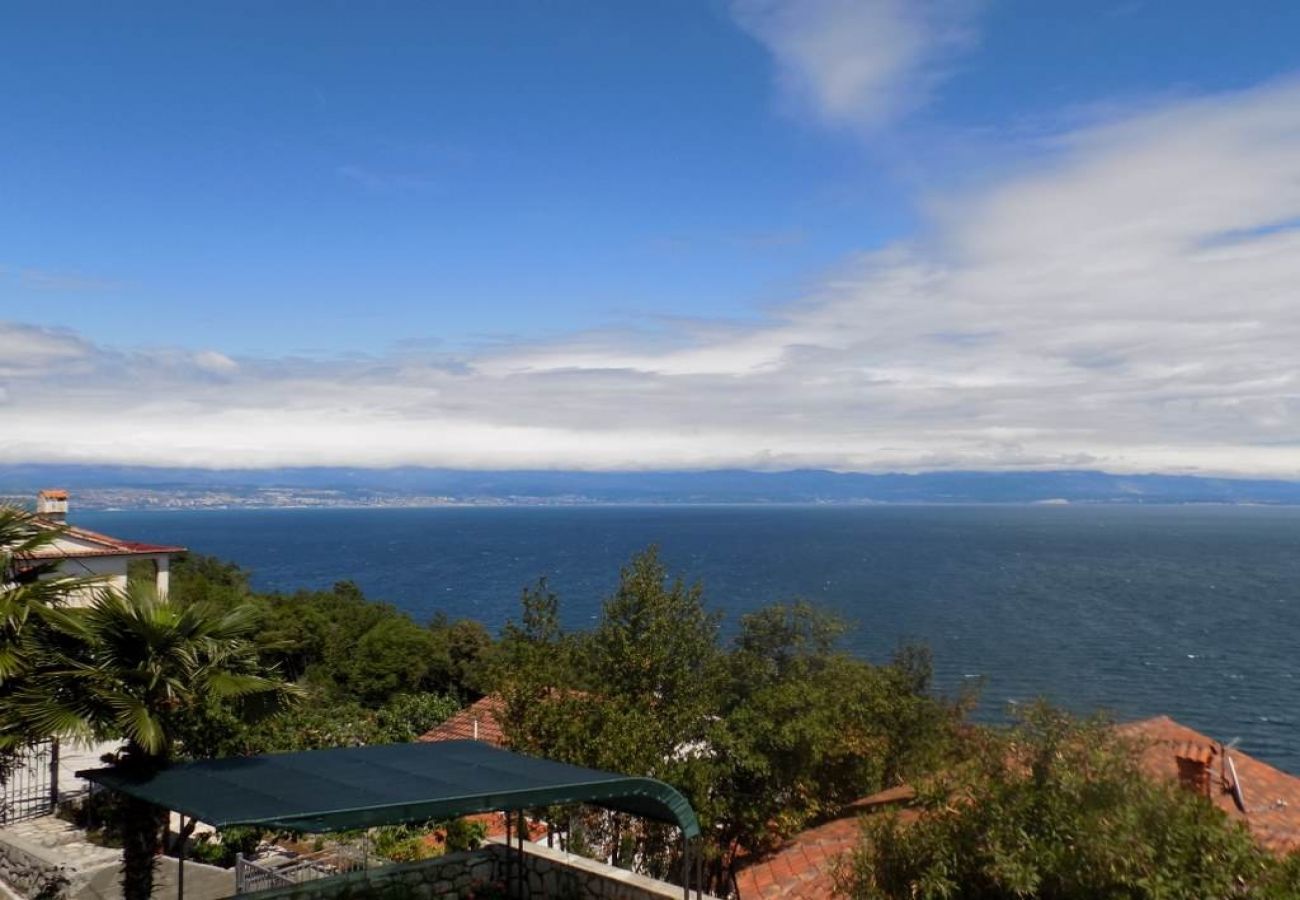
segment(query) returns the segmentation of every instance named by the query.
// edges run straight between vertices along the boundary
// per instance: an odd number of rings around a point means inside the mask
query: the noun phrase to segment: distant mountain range
[[[331,505],[419,505],[423,503],[1076,503],[1171,503],[1300,504],[1300,482],[1145,474],[1118,475],[1095,471],[993,472],[961,471],[891,474],[839,473],[821,470],[761,472],[743,470],[612,472],[546,471],[468,471],[413,467],[386,469],[328,468],[323,467],[238,470],[60,465],[0,465],[0,495],[26,496],[43,487],[63,487],[83,493],[87,506],[200,506]]]

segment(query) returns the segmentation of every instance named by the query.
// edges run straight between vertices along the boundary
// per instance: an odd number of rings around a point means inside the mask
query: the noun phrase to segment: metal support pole
[[[184,815],[180,816],[180,832],[178,854],[177,895],[178,900],[183,900],[184,894],[184,870],[185,852],[188,834]]]
[[[690,900],[690,866],[691,862],[690,857],[690,838],[683,832],[683,851],[682,862],[683,896],[684,900]]]
[[[59,777],[60,747],[58,739],[54,738],[51,743],[49,770],[50,794],[50,812],[56,811],[59,800]]]
[[[187,822],[185,816],[180,814],[180,823],[178,855],[177,896],[178,900],[183,900],[184,894],[184,872],[185,852],[188,839],[197,825],[197,819],[191,816]]]
[[[525,813],[521,809],[519,813],[518,832],[518,858],[520,874],[520,896],[531,895],[525,857],[524,842],[527,831],[527,821]]]
[[[513,830],[512,832],[513,818],[510,812],[506,812],[505,816],[506,834],[506,881],[508,892],[515,895],[514,886]]]

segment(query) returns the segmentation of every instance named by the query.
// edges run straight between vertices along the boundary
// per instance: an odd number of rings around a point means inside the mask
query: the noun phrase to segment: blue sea
[[[981,719],[999,718],[1013,705],[1041,695],[1080,711],[1103,707],[1122,719],[1163,713],[1289,770],[1300,771],[1300,508],[1170,506],[981,506],[939,507],[664,506],[83,512],[74,521],[125,538],[173,543],[235,561],[251,571],[256,588],[270,590],[325,587],[345,578],[423,621],[437,613],[478,619],[494,629],[517,613],[520,588],[544,575],[561,597],[563,616],[573,628],[591,624],[630,555],[656,543],[675,574],[703,582],[707,601],[731,620],[763,603],[800,597],[820,603],[854,623],[846,643],[856,654],[884,661],[901,641],[922,640],[934,650],[937,687],[950,694],[976,679],[984,680]]]

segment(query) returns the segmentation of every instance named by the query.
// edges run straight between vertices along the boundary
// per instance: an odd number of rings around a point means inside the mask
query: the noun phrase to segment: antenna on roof
[[[1241,812],[1246,813],[1246,807],[1243,788],[1233,760],[1230,756],[1225,756],[1227,764],[1232,776],[1232,784],[1231,789],[1234,801]]]

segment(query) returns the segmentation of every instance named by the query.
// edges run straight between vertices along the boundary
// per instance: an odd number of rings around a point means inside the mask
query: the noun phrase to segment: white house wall
[[[128,564],[131,558],[126,556],[103,556],[66,559],[60,562],[58,569],[59,573],[76,578],[94,578],[98,580],[94,584],[74,592],[71,599],[74,606],[83,606],[89,604],[95,592],[106,587],[123,592],[127,589],[127,576]]]
[[[151,561],[156,565],[155,588],[159,596],[165,596],[169,590],[169,558],[165,553],[155,556],[130,555],[116,556],[77,557],[65,559],[59,562],[58,573],[71,577],[96,579],[94,584],[73,592],[72,603],[76,606],[88,605],[95,592],[106,587],[118,591],[125,592],[128,585],[128,568],[130,563],[137,560]]]

